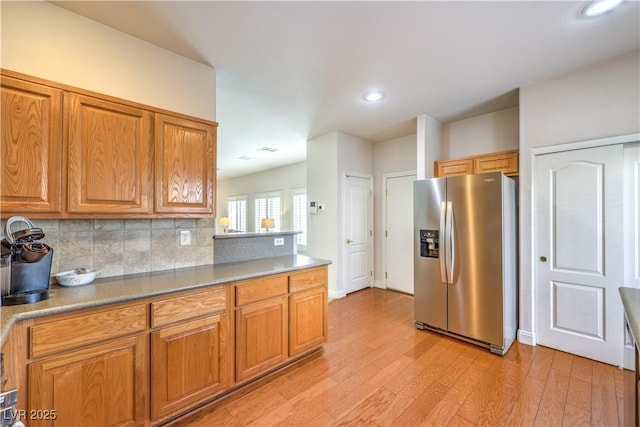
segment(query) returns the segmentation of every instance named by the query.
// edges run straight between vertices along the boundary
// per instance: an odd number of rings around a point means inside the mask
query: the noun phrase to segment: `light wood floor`
[[[622,426],[623,406],[623,373],[618,368],[539,346],[533,347],[515,343],[504,357],[491,354],[487,350],[429,332],[416,330],[413,325],[413,297],[379,289],[367,289],[329,303],[329,340],[322,355],[273,379],[261,387],[237,399],[229,399],[188,423],[188,427],[231,426],[268,426],[272,425],[309,426],[361,425],[374,426],[454,426],[458,425],[505,426]]]

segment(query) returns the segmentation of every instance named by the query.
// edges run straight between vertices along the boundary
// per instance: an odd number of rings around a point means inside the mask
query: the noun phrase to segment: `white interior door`
[[[345,199],[344,248],[345,293],[350,293],[371,286],[372,274],[370,262],[371,220],[371,178],[347,175],[345,182]]]
[[[622,223],[623,219],[623,157],[622,144],[541,155],[536,157],[535,195],[536,321],[539,344],[618,366],[622,364],[623,332],[623,310],[617,289],[623,281]]]
[[[410,294],[414,294],[413,264],[414,260],[413,245],[413,182],[416,178],[415,173],[405,175],[389,176],[385,178],[385,261],[384,259],[386,283],[387,288]]]

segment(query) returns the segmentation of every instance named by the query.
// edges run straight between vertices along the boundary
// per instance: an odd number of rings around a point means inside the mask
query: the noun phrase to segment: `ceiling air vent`
[[[239,157],[238,158],[238,159],[243,160],[250,160],[251,158],[251,157],[244,155]]]
[[[274,148],[268,147],[263,147],[259,149],[256,151],[261,151],[273,153],[278,151],[279,150]]]

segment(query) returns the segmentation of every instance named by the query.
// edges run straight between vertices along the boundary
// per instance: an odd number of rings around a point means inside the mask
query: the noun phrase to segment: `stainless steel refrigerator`
[[[516,188],[515,181],[499,172],[419,180],[414,182],[414,286],[415,326],[420,329],[427,329],[462,339],[488,348],[492,352],[503,355],[514,341],[516,332],[516,287],[517,279]]]

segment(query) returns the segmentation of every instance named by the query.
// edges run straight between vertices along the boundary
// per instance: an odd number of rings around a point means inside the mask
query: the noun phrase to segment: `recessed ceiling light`
[[[582,9],[582,14],[586,16],[591,17],[599,16],[608,12],[609,12],[621,4],[623,0],[592,0]]]
[[[261,148],[260,148],[256,151],[262,151],[269,152],[273,153],[278,151],[278,149],[269,147],[263,147]]]
[[[244,155],[237,158],[240,160],[251,160],[251,157]]]
[[[385,96],[383,92],[375,90],[367,92],[363,95],[363,99],[368,102],[377,102],[382,100]]]

